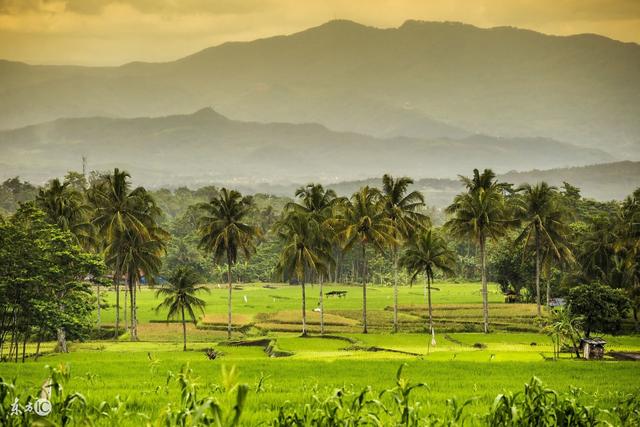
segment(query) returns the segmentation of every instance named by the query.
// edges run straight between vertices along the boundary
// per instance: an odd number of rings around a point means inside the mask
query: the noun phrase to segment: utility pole
[[[82,158],[82,173],[84,178],[86,179],[86,172],[87,160],[86,156],[83,155]]]

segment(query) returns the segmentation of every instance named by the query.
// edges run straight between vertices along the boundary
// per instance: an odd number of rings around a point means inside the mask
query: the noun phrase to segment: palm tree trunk
[[[130,311],[130,341],[137,341],[137,331],[135,321],[135,293],[136,291],[135,286],[135,282],[130,277],[129,284]]]
[[[231,339],[232,317],[232,285],[231,262],[230,257],[228,254],[228,263],[227,261],[228,267],[227,271],[228,285],[228,326],[227,324],[228,339]]]
[[[302,286],[302,336],[306,336],[307,334],[306,321],[306,297],[305,280],[303,279],[301,284]]]
[[[536,258],[536,295],[537,309],[537,313],[540,318],[541,315],[541,306],[540,283],[540,250],[539,231],[536,225],[535,234]]]
[[[319,298],[320,310],[320,334],[323,335],[324,333],[324,317],[323,296],[323,277],[324,276],[320,275],[320,280],[319,284],[320,290]]]
[[[133,291],[133,296],[132,315],[133,329],[136,342],[137,340],[138,342],[137,318],[137,299],[138,283],[134,282]]]
[[[187,349],[186,327],[184,308],[185,307],[181,307],[182,322],[183,330],[183,351],[186,351]]]
[[[393,249],[394,267],[394,307],[393,328],[393,332],[396,333],[398,332],[398,251],[396,246],[394,245]]]
[[[123,315],[123,319],[125,327],[125,333],[129,331],[128,314],[127,316],[128,306],[127,302],[128,294],[128,285],[126,282],[123,287],[124,289],[124,294]]]
[[[22,355],[21,362],[23,363],[25,362],[26,352],[26,345],[29,335],[27,332],[25,332],[22,344]]]
[[[101,284],[97,283],[97,327],[100,328],[101,322],[101,313],[100,294],[100,285]]]
[[[364,334],[368,333],[367,324],[367,312],[366,305],[367,301],[366,296],[366,290],[367,270],[366,249],[364,243],[362,243],[362,254],[363,272],[362,276],[363,292],[363,332]]]
[[[481,268],[482,287],[483,307],[483,325],[484,333],[489,333],[489,321],[488,298],[488,291],[486,269],[486,249],[485,247],[486,241],[484,236],[480,236],[480,246]]]
[[[427,275],[427,282],[428,304],[429,326],[429,331],[432,335],[433,331],[433,325],[432,310],[431,289],[431,281],[430,276],[427,272],[426,277]]]
[[[117,340],[119,336],[120,306],[120,290],[118,273],[117,270],[114,274],[114,280],[116,292],[116,302],[115,325],[115,334],[114,339]]]

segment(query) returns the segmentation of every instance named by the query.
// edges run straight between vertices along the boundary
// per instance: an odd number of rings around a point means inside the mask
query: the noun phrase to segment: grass
[[[43,343],[46,354],[37,361],[30,358],[25,364],[0,363],[0,378],[16,378],[19,392],[36,393],[47,377],[46,365],[68,364],[73,374],[67,389],[82,392],[93,404],[120,396],[128,410],[156,415],[178,398],[178,391],[166,383],[168,372],[177,373],[186,362],[194,369],[204,393],[213,393],[221,380],[221,367],[234,365],[240,370],[240,380],[251,387],[243,423],[250,425],[270,420],[285,401],[299,406],[309,402],[314,394],[327,396],[338,386],[356,390],[369,386],[378,391],[393,386],[395,373],[400,363],[407,362],[406,376],[415,382],[426,382],[430,388],[417,390],[415,397],[428,411],[438,414],[445,412],[447,398],[475,399],[469,410],[473,413],[485,413],[499,392],[519,389],[534,375],[557,391],[569,391],[572,386],[584,389],[592,403],[604,406],[614,403],[617,393],[638,393],[639,363],[614,361],[588,362],[573,359],[566,353],[560,361],[550,361],[552,345],[549,337],[538,332],[534,305],[502,303],[496,287],[492,287],[490,312],[494,333],[463,332],[481,323],[479,283],[436,284],[440,290],[435,292],[436,346],[431,346],[431,337],[424,333],[426,310],[419,287],[401,289],[401,333],[390,334],[392,288],[372,287],[369,293],[369,317],[372,333],[361,334],[361,292],[357,286],[328,286],[326,290],[347,290],[347,297],[325,299],[325,322],[331,337],[300,337],[300,288],[292,286],[243,285],[234,292],[234,328],[243,327],[243,333],[235,332],[234,339],[265,339],[288,357],[270,357],[262,346],[226,346],[226,291],[213,285],[211,294],[202,294],[209,305],[198,325],[188,325],[189,352],[182,352],[181,324],[163,322],[165,315],[154,310],[158,303],[152,291],[145,289],[139,295],[140,342],[128,342],[125,335],[118,341],[72,342],[70,354],[52,354],[53,343]],[[640,351],[640,336],[606,337],[609,350]],[[311,332],[319,330],[319,315],[311,310],[316,306],[318,287],[308,287],[308,320]],[[208,360],[203,351],[211,346],[221,354],[216,360]],[[113,309],[104,309],[101,316],[104,322],[114,322]],[[104,293],[110,303],[115,299],[113,293]]]
[[[484,412],[499,392],[518,389],[535,374],[548,385],[560,391],[568,391],[573,384],[590,393],[597,393],[602,404],[612,400],[616,392],[636,392],[640,367],[635,363],[615,362],[592,363],[569,360],[546,362],[539,358],[515,357],[518,352],[498,353],[503,356],[490,361],[488,351],[469,351],[457,353],[459,357],[451,361],[450,351],[442,351],[421,359],[395,354],[360,352],[354,351],[338,357],[343,342],[338,340],[284,336],[278,339],[281,348],[297,352],[293,358],[269,359],[259,347],[217,347],[225,353],[219,360],[209,361],[198,351],[180,352],[178,343],[106,343],[98,350],[91,344],[75,345],[71,354],[46,356],[39,361],[22,364],[5,364],[0,367],[0,376],[18,377],[18,388],[35,392],[46,378],[44,366],[67,362],[73,374],[69,389],[82,391],[92,403],[120,395],[130,409],[156,415],[168,403],[177,400],[176,391],[164,387],[167,371],[177,372],[183,364],[188,362],[199,378],[198,383],[206,389],[220,383],[220,365],[232,363],[240,369],[240,381],[247,383],[254,390],[249,396],[246,422],[256,421],[275,416],[278,407],[285,401],[300,404],[308,402],[313,393],[328,394],[335,388],[344,386],[356,390],[371,385],[377,390],[392,386],[395,372],[401,361],[409,362],[406,374],[414,381],[427,382],[430,390],[417,392],[416,397],[438,414],[444,410],[444,400],[454,396],[460,399],[477,398],[471,411]],[[419,346],[416,338],[396,338],[396,345]],[[260,377],[266,377],[263,392],[254,392]],[[149,351],[158,362],[154,365],[149,358]],[[380,343],[375,337],[371,342]]]

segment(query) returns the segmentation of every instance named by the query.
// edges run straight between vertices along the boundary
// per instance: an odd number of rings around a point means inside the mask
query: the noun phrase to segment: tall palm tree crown
[[[392,246],[394,269],[394,307],[393,328],[394,332],[398,332],[398,251],[400,240],[409,238],[418,228],[427,226],[429,222],[429,218],[425,215],[419,212],[419,209],[425,205],[422,193],[415,191],[408,192],[408,188],[413,182],[412,178],[404,177],[394,179],[390,174],[385,174],[382,179],[383,184],[384,206],[385,213],[390,220],[393,226],[393,236],[396,241]]]
[[[331,216],[334,207],[341,199],[337,197],[335,191],[328,189],[325,190],[321,184],[310,184],[298,188],[295,193],[295,197],[299,199],[300,203],[291,202],[286,205],[286,210],[293,210],[310,214],[315,220],[320,221],[325,220]]]
[[[484,332],[488,333],[489,324],[488,317],[488,295],[486,269],[486,248],[487,238],[496,239],[506,234],[509,228],[517,224],[506,204],[504,194],[507,189],[505,184],[499,183],[495,178],[495,174],[489,169],[485,169],[481,175],[478,170],[474,169],[473,178],[459,177],[468,190],[456,196],[452,204],[446,208],[446,213],[452,216],[444,225],[455,237],[471,239],[479,247],[482,278]]]
[[[163,285],[156,292],[156,296],[165,296],[164,300],[157,306],[156,311],[167,308],[167,319],[175,319],[180,317],[183,327],[183,351],[186,351],[187,336],[186,333],[186,320],[185,311],[191,322],[195,324],[197,320],[196,311],[204,312],[206,302],[195,295],[203,291],[209,293],[208,287],[198,285],[200,278],[193,270],[186,267],[179,267],[170,276],[167,283]]]
[[[199,218],[200,247],[212,255],[215,262],[226,262],[227,266],[228,286],[228,337],[231,338],[231,310],[232,286],[231,267],[237,262],[240,251],[248,258],[255,250],[254,240],[261,235],[259,227],[250,225],[245,222],[253,206],[253,200],[249,197],[243,197],[239,192],[222,188],[218,196],[213,198],[209,203],[205,203],[198,205],[204,214]]]
[[[89,220],[90,207],[85,202],[83,195],[67,183],[61,183],[59,179],[53,179],[46,188],[40,189],[36,198],[36,205],[46,213],[50,220],[64,230],[70,231],[78,243],[85,247],[89,246],[92,242],[93,228]]]
[[[557,202],[558,193],[555,187],[549,186],[545,181],[534,186],[526,184],[517,189],[521,194],[516,200],[516,215],[523,225],[523,230],[515,241],[519,242],[523,241],[525,245],[525,251],[532,246],[535,252],[536,268],[536,296],[538,315],[541,315],[540,278],[543,254],[546,254],[545,259],[549,261],[553,259],[559,262],[571,262],[573,258],[567,242],[567,237],[569,230],[566,220],[567,215]],[[549,286],[547,283],[547,305],[550,298]]]

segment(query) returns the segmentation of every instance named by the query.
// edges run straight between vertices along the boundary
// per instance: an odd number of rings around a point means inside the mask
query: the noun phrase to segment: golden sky
[[[247,40],[274,35],[292,33],[336,18],[349,19],[365,24],[383,27],[399,26],[407,19],[460,21],[484,27],[508,25],[531,29],[551,34],[597,33],[619,40],[640,43],[640,0],[349,0],[343,1],[287,0],[0,0],[0,58],[39,64],[117,65],[135,60],[150,61],[172,60],[229,40]]]

